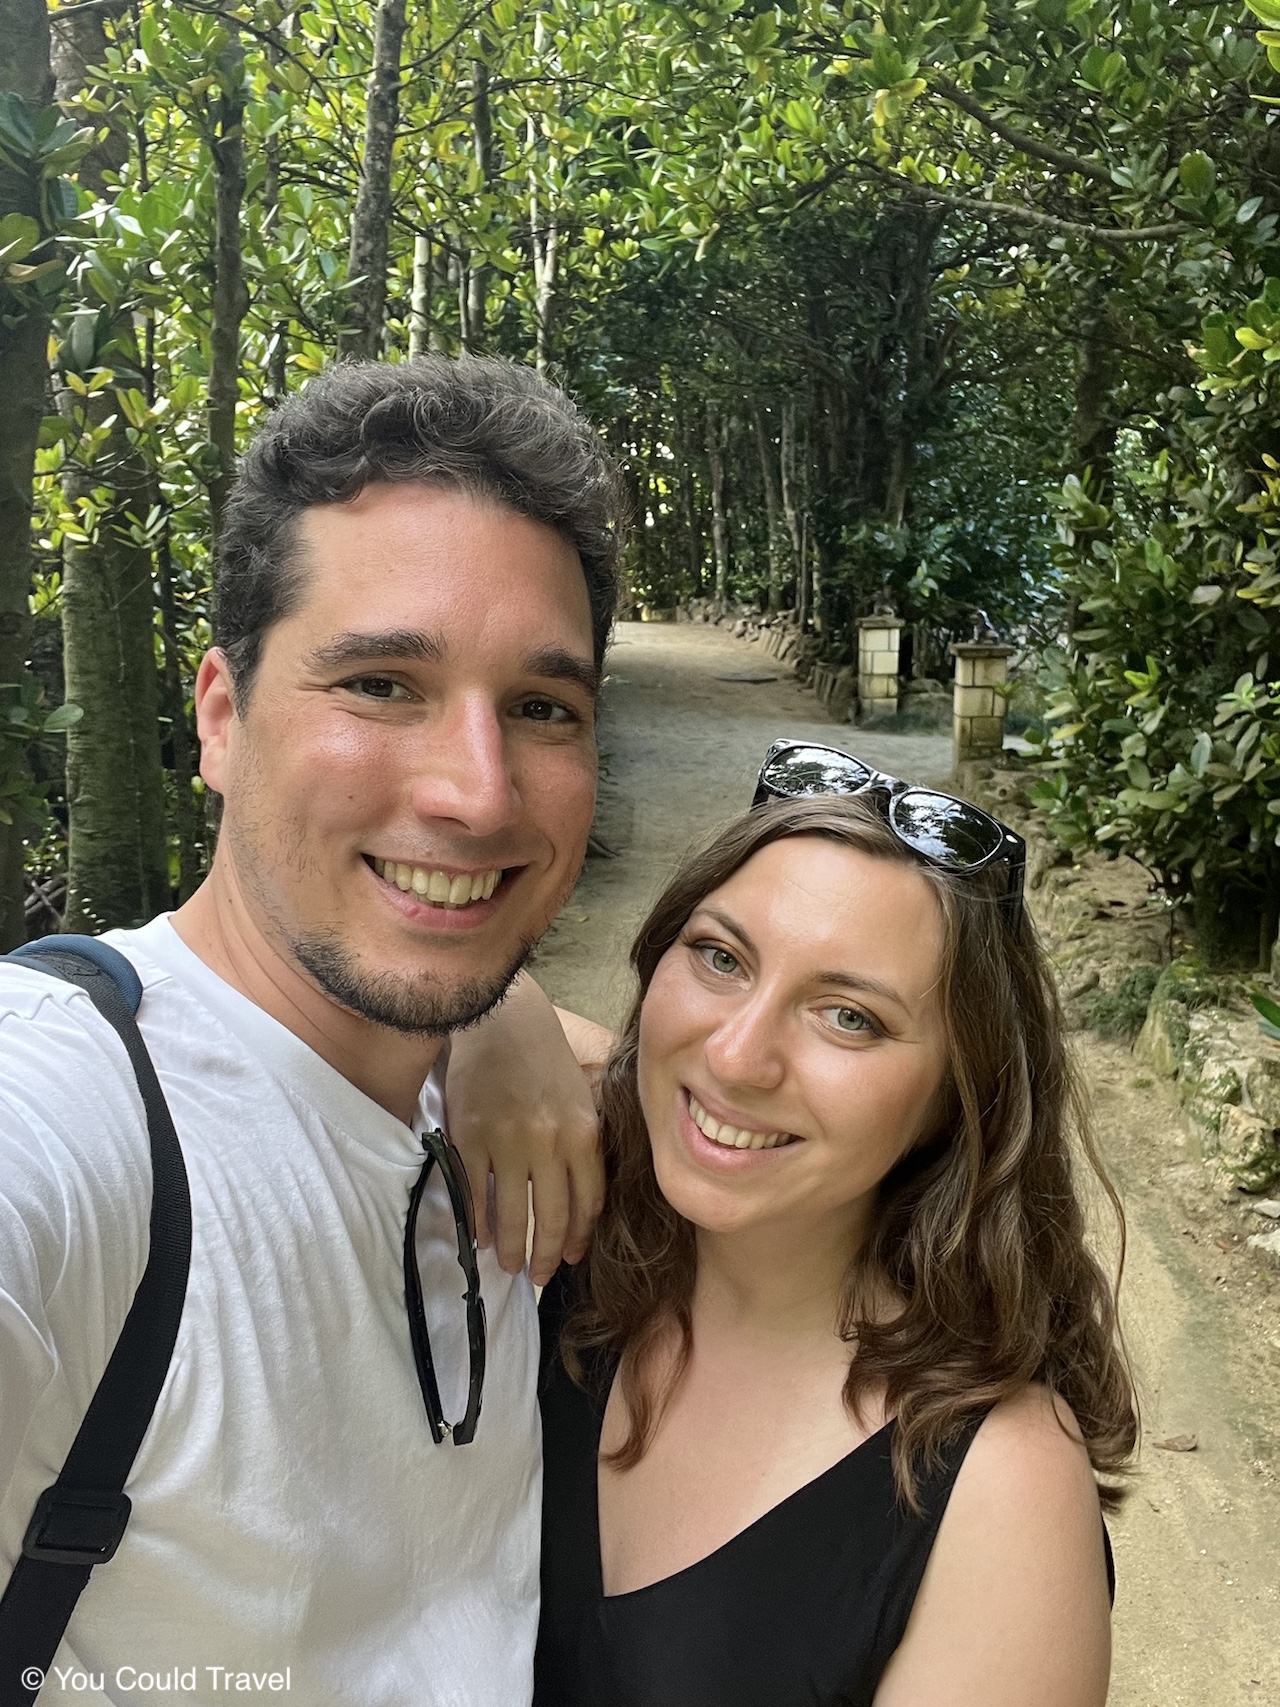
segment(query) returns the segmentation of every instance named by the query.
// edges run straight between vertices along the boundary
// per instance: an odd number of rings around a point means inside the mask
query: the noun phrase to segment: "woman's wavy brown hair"
[[[1071,1407],[1108,1506],[1116,1506],[1138,1431],[1133,1389],[1118,1330],[1114,1288],[1088,1249],[1073,1156],[1083,1156],[1116,1212],[1123,1254],[1123,1216],[1089,1135],[1084,1101],[1065,1047],[1061,1012],[1045,956],[1025,915],[1014,932],[1000,915],[997,875],[955,876],[930,865],[897,840],[870,803],[854,798],[827,797],[771,804],[735,822],[684,864],[653,907],[632,949],[639,993],[602,1077],[602,1118],[607,1176],[606,1201],[563,1333],[562,1354],[573,1378],[585,1381],[583,1352],[615,1354],[630,1421],[629,1435],[610,1461],[625,1470],[642,1457],[691,1354],[695,1229],[666,1202],[658,1187],[636,1083],[640,1010],[656,968],[697,906],[765,845],[798,835],[825,837],[874,857],[917,866],[937,897],[945,927],[940,995],[947,1046],[944,1114],[938,1127],[883,1179],[872,1233],[851,1262],[840,1303],[839,1332],[856,1347],[843,1393],[851,1410],[878,1388],[895,1418],[894,1469],[901,1497],[916,1505],[916,1471],[936,1464],[942,1445],[976,1412],[1041,1381]],[[680,1333],[678,1354],[659,1382],[653,1354],[674,1324]],[[903,1306],[891,1319],[872,1307],[887,1283]]]

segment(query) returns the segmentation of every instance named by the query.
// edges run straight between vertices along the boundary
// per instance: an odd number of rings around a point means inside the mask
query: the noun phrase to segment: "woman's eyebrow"
[[[889,1000],[904,1010],[908,1011],[908,1004],[900,993],[891,986],[865,974],[842,971],[822,971],[814,975],[813,983],[830,984]],[[731,917],[715,908],[704,905],[695,911],[712,919],[737,940],[753,955],[758,952],[747,933]]]

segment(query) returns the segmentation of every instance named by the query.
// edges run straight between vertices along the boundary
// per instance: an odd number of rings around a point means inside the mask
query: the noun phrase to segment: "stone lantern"
[[[859,721],[863,723],[875,722],[896,716],[898,709],[899,675],[899,650],[902,619],[890,610],[881,608],[875,614],[858,619],[858,701]]]
[[[953,643],[950,649],[954,660],[953,756],[956,767],[968,760],[995,758],[1003,751],[1006,701],[1003,691],[1008,679],[1008,661],[1017,648],[992,640]]]

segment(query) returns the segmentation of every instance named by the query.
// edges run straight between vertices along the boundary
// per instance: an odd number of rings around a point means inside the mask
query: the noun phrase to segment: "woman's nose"
[[[708,1067],[720,1083],[772,1090],[781,1083],[785,1070],[781,1040],[782,1018],[764,992],[753,992],[727,1013],[706,1040],[704,1051]]]
[[[436,725],[413,785],[414,808],[421,818],[450,819],[464,826],[474,836],[492,835],[511,828],[523,811],[499,712],[490,704],[471,703],[459,708],[454,716]]]

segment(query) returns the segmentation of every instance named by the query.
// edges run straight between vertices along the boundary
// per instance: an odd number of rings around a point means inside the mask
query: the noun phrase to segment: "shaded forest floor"
[[[1142,1390],[1145,1442],[1131,1497],[1111,1526],[1119,1570],[1111,1707],[1236,1707],[1236,1703],[1280,1703],[1280,1271],[1244,1244],[1240,1203],[1213,1186],[1174,1097],[1125,1049],[1081,1033],[1077,1040],[1093,1094],[1099,1138],[1130,1221],[1123,1315]],[[783,734],[847,745],[881,769],[947,787],[950,770],[950,741],[937,735],[871,734],[827,721],[817,701],[757,649],[709,627],[622,624],[610,657],[600,744],[607,761],[597,831],[619,857],[590,859],[574,896],[539,952],[532,970],[557,1002],[614,1026],[622,1019],[631,989],[624,956],[634,931],[681,852],[747,805],[760,758],[771,740]],[[1195,1451],[1170,1451],[1154,1443],[1195,1435]],[[772,681],[723,680],[735,676],[774,676]]]

